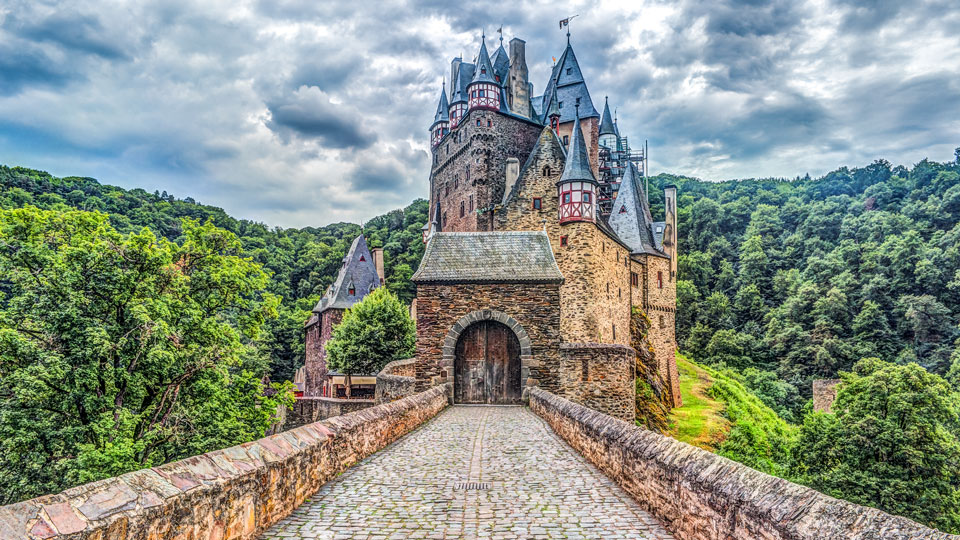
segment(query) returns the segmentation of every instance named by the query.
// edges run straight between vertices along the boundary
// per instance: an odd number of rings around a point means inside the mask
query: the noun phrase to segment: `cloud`
[[[366,131],[362,115],[355,109],[345,105],[332,103],[327,95],[316,87],[302,86],[284,99],[266,103],[271,117],[266,123],[269,128],[281,135],[318,139],[325,147],[338,149],[353,148],[366,148],[376,142],[376,136]]]
[[[474,58],[484,29],[491,52],[498,46],[496,28],[503,24],[505,44],[514,36],[524,39],[535,96],[543,90],[554,58],[561,55],[567,35],[555,22],[574,13],[570,37],[597,108],[608,95],[622,131],[634,144],[649,139],[653,172],[671,172],[711,178],[818,175],[842,165],[859,165],[881,157],[896,163],[949,158],[960,141],[960,34],[960,8],[954,0],[925,0],[909,3],[886,0],[650,0],[579,3],[394,0],[376,5],[306,0],[149,0],[117,6],[104,0],[80,3],[39,0],[8,0],[0,10],[0,162],[37,167],[55,174],[93,176],[106,183],[160,190],[221,206],[232,214],[286,227],[364,220],[427,195],[430,162],[428,134],[442,77],[448,78],[451,57]]]

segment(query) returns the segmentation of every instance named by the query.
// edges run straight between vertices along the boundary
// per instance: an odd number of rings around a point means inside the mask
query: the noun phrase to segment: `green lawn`
[[[708,373],[678,353],[677,362],[680,378],[680,387],[683,406],[671,410],[669,417],[669,434],[678,440],[712,451],[722,443],[730,429],[730,422],[722,416],[725,404],[708,396],[707,391],[713,382]]]

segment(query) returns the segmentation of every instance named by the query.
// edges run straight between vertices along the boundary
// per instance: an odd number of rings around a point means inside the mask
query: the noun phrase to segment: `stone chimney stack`
[[[457,86],[459,83],[459,79],[458,77],[462,61],[461,57],[455,57],[451,62],[451,90],[450,92],[451,96],[458,90]]]
[[[665,220],[665,228],[663,240],[663,246],[664,250],[670,257],[670,277],[671,281],[676,278],[678,253],[677,208],[677,189],[674,185],[669,185],[664,188]]]
[[[376,269],[379,279],[380,285],[384,285],[385,281],[384,269],[383,248],[373,248],[371,252]]]
[[[527,118],[531,118],[531,109],[528,76],[528,70],[525,60],[525,41],[514,37],[509,44],[510,66],[508,74],[507,94],[508,106],[513,113]]]

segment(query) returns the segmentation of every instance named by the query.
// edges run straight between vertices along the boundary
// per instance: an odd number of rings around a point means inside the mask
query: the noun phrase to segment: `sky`
[[[319,0],[174,0],[57,2],[6,0],[0,3],[0,163],[42,169],[58,176],[90,176],[108,184],[164,191],[223,208],[232,215],[284,227],[320,226],[337,221],[360,222],[428,195],[429,129],[452,56],[475,57],[484,30],[492,53],[502,25],[505,46],[513,36],[526,40],[526,58],[535,95],[542,92],[554,57],[559,57],[567,40],[557,21],[572,16],[571,41],[598,112],[606,95],[618,114],[620,131],[634,143],[649,140],[651,174],[666,172],[715,180],[736,178],[818,176],[842,166],[863,166],[879,158],[908,166],[922,159],[949,161],[960,142],[960,8],[958,0],[719,0],[559,2],[404,0],[381,2],[335,2]]]

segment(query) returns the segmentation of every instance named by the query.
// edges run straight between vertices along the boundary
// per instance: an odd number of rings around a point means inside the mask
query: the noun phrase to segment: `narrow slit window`
[[[542,199],[540,198],[534,198],[533,201],[533,209],[540,210],[542,207]]]
[[[568,237],[565,235],[560,237],[560,243],[561,247],[567,247],[568,245]]]

